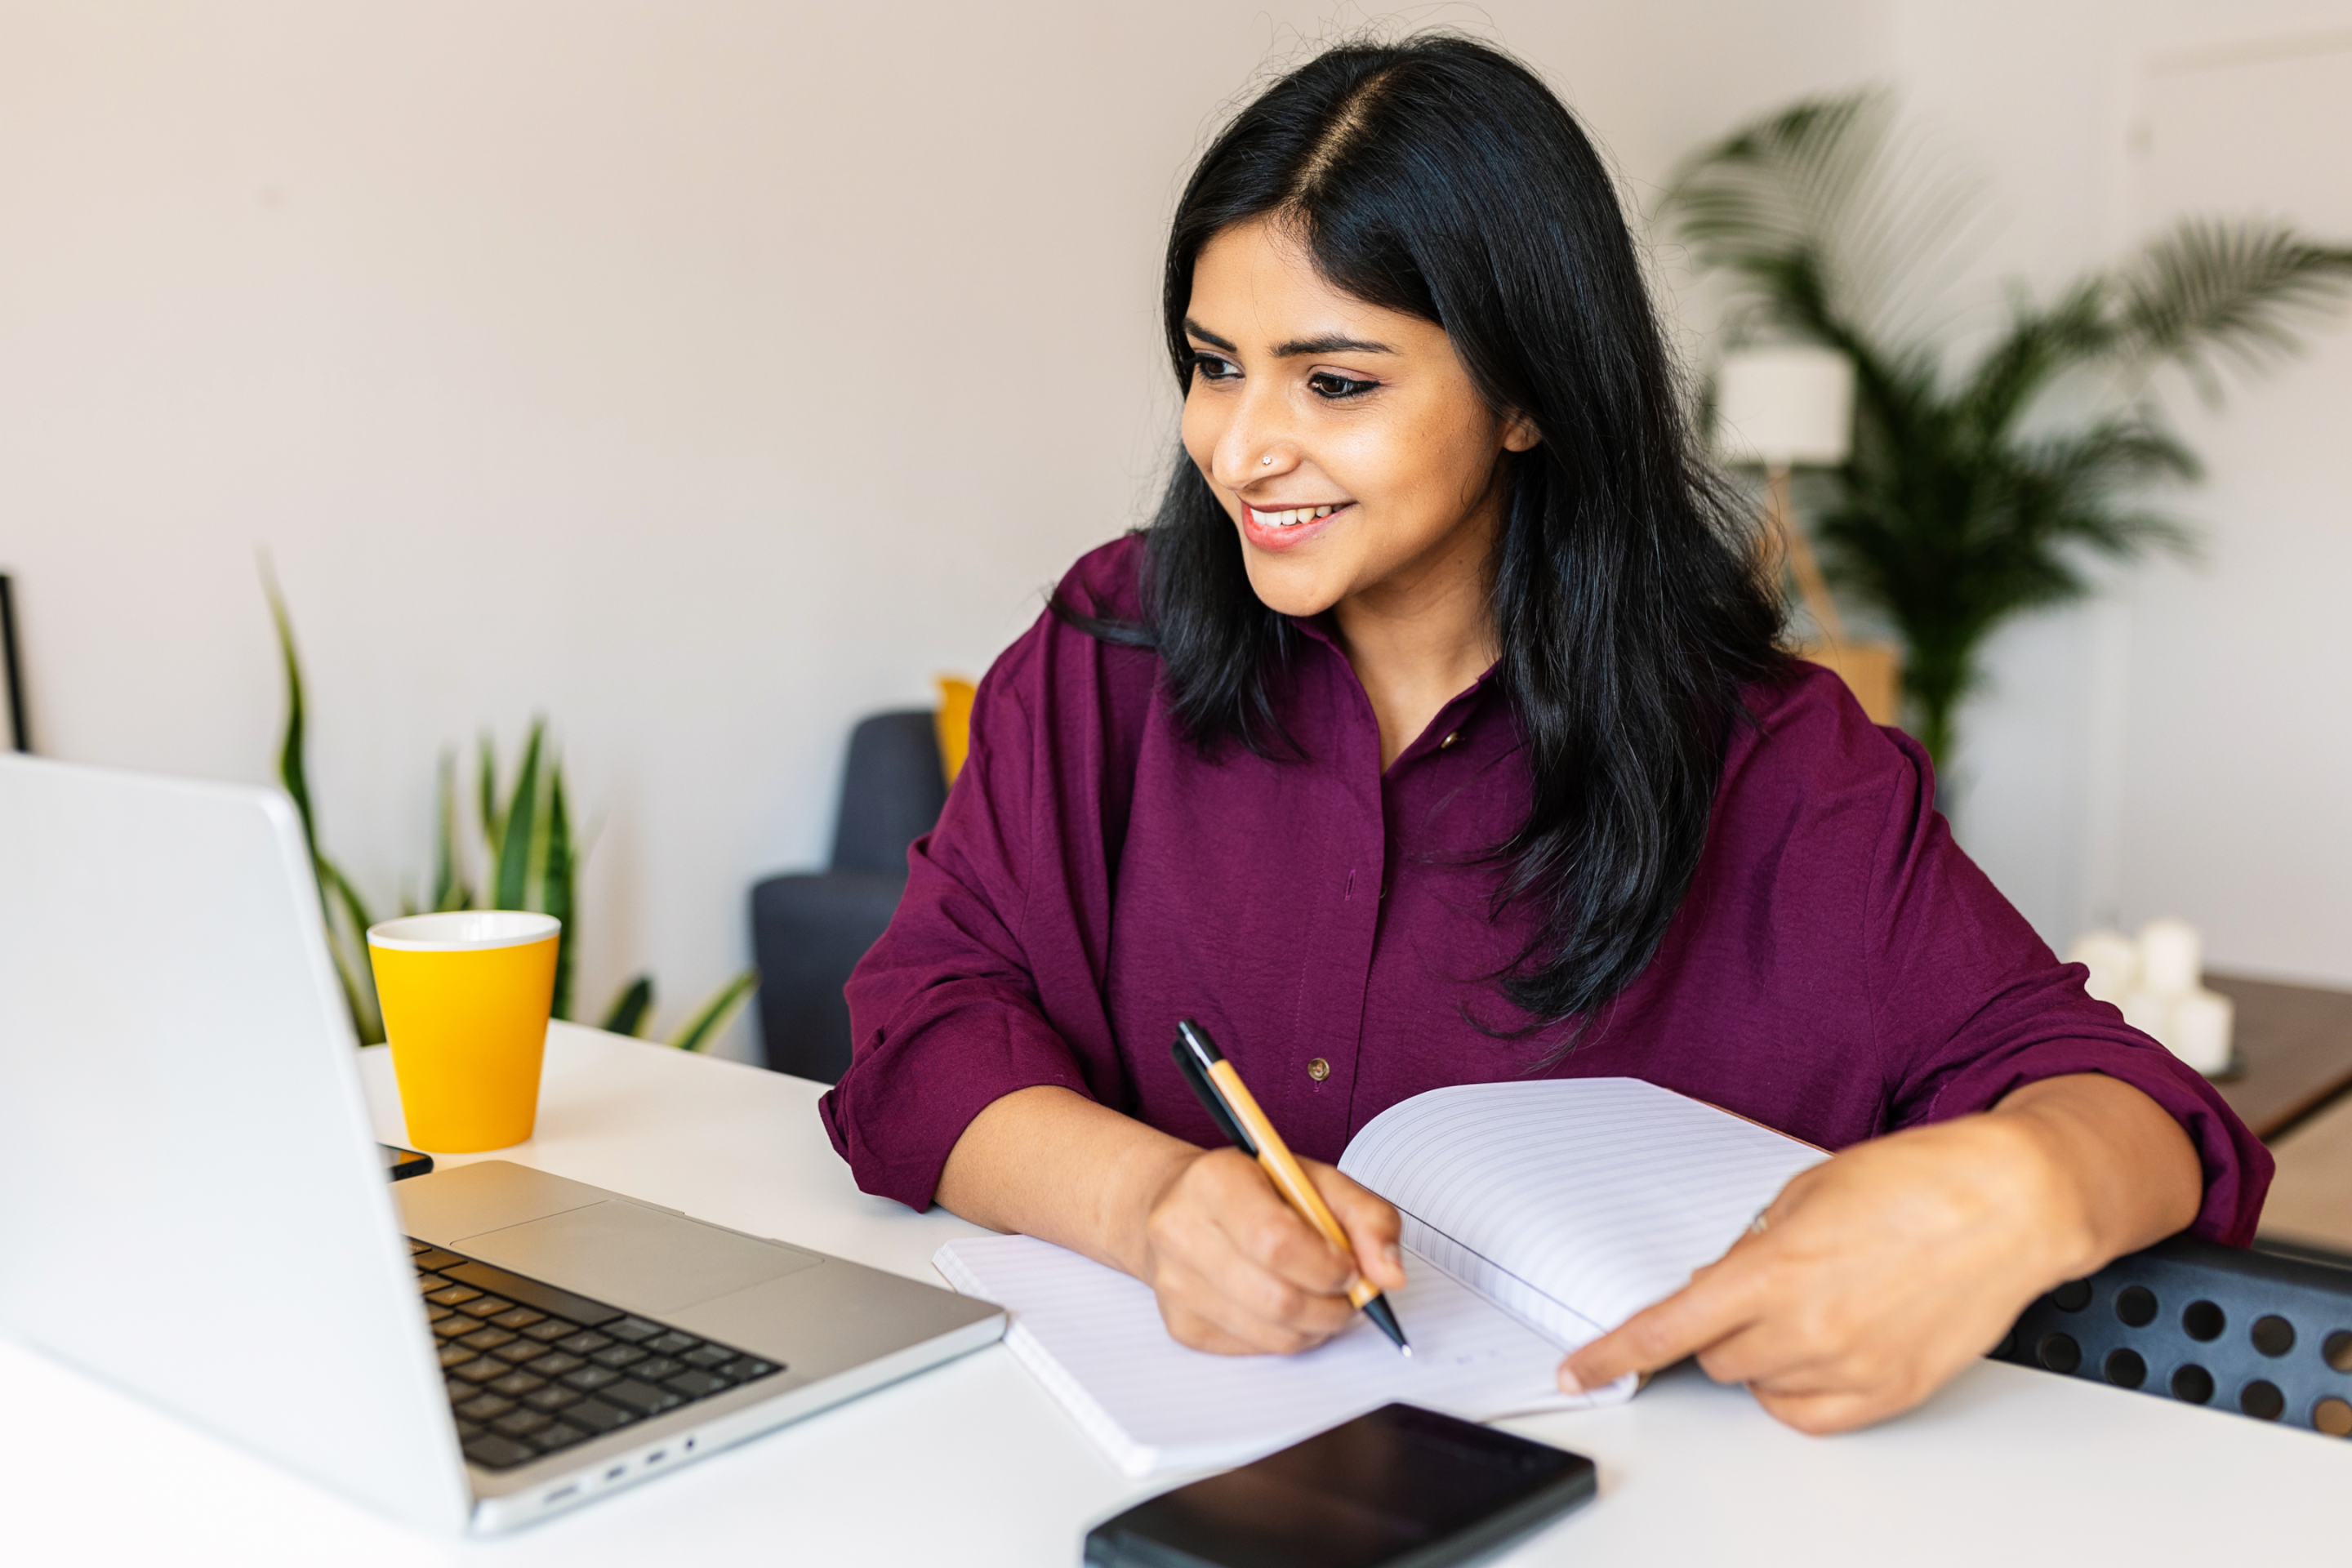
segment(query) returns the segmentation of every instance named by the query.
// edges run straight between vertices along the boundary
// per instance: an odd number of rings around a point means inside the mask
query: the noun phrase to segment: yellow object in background
[[[514,911],[459,911],[404,918],[372,926],[366,935],[411,1145],[432,1152],[477,1152],[520,1143],[533,1134],[562,922],[549,915]]]
[[[1898,726],[1901,721],[1902,666],[1900,650],[1891,644],[1874,641],[1817,640],[1801,645],[1797,651],[1800,658],[1826,667],[1841,677],[1874,723]]]
[[[943,676],[936,678],[940,700],[935,714],[936,731],[946,778],[951,786],[966,759],[969,748],[971,710],[976,693],[974,683],[958,677]]]

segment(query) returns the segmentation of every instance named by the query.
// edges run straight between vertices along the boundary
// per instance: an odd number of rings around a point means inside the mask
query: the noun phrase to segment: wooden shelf
[[[2231,997],[2236,1005],[2235,1041],[2243,1069],[2236,1079],[2216,1083],[2217,1089],[2258,1137],[2270,1142],[2352,1088],[2352,993],[2220,974],[2207,974],[2206,985]]]

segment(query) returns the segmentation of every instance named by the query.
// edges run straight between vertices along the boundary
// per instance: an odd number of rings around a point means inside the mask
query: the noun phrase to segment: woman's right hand
[[[1312,1347],[1345,1329],[1357,1313],[1345,1292],[1359,1274],[1381,1290],[1400,1289],[1406,1282],[1398,1245],[1400,1220],[1393,1206],[1326,1163],[1298,1161],[1352,1242],[1352,1256],[1341,1254],[1285,1202],[1257,1163],[1235,1149],[1223,1149],[1184,1158],[1150,1202],[1144,1219],[1139,1276],[1154,1289],[1164,1321],[1174,1339],[1196,1349],[1224,1354],[1291,1353]]]

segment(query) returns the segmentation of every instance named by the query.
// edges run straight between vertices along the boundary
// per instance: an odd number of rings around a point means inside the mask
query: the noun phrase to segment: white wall
[[[136,5],[0,0],[0,569],[16,573],[39,740],[57,755],[222,776],[267,778],[281,710],[252,552],[268,545],[295,605],[314,687],[314,767],[328,841],[382,903],[425,868],[433,753],[491,726],[509,750],[532,712],[553,716],[583,800],[604,825],[588,876],[583,994],[592,1006],[641,966],[661,975],[668,1019],[748,958],[742,894],[758,875],[823,858],[846,728],[863,711],[924,701],[934,671],[977,670],[1036,613],[1037,590],[1078,552],[1133,521],[1159,482],[1171,416],[1151,319],[1159,231],[1190,154],[1248,83],[1368,13],[1311,5],[889,4]],[[2346,836],[2333,826],[2347,621],[2326,611],[2342,546],[2340,463],[2324,436],[2344,394],[2323,355],[2215,419],[2182,409],[2214,475],[2179,505],[2214,541],[2205,567],[2135,573],[2103,607],[2030,618],[1999,637],[1960,762],[1962,838],[2054,942],[2093,918],[2181,913],[2208,926],[2222,964],[2352,984]],[[1983,0],[1496,4],[1410,11],[1493,34],[1535,60],[1583,111],[1643,201],[1695,144],[1796,95],[1885,79],[1987,169],[2003,220],[1977,272],[2051,285],[2119,254],[2157,210],[2210,189],[2134,158],[2132,133],[2152,112],[2219,115],[2263,205],[2352,232],[2330,164],[2264,153],[2287,131],[2165,92],[2200,47],[2352,27],[2352,1]],[[2286,73],[2243,90],[2289,121],[2328,93]]]
[[[425,869],[434,752],[492,727],[509,749],[534,711],[554,717],[582,802],[603,822],[584,891],[583,995],[594,1006],[640,966],[661,976],[668,1019],[748,958],[742,899],[756,876],[822,858],[846,729],[863,711],[924,701],[935,670],[977,670],[1036,613],[1037,590],[1083,549],[1129,524],[1158,481],[1171,426],[1151,298],[1161,225],[1190,153],[1253,74],[1331,30],[1324,6],[1230,0],[1185,4],[717,3],[107,4],[0,0],[0,569],[16,573],[38,740],[61,756],[248,780],[268,777],[281,707],[253,552],[268,547],[294,606],[312,682],[314,776],[326,840],[381,902]],[[1544,68],[1599,131],[1638,191],[1696,142],[1766,107],[1885,72],[1893,25],[1884,0],[1494,3],[1410,11],[1491,31]]]
[[[2352,405],[2352,342],[2336,328],[2311,358],[2250,389],[2241,384],[2218,417],[2177,395],[2168,401],[2185,436],[2209,464],[2207,482],[2162,499],[2206,540],[2197,566],[2163,563],[2123,575],[2105,604],[2019,621],[1992,643],[1990,688],[1965,714],[1958,830],[1995,879],[2055,943],[2094,922],[2179,914],[2205,927],[2214,964],[2242,972],[2352,985],[2352,847],[2336,798],[2351,756],[2342,672],[2352,666],[2352,624],[2335,605],[2352,563],[2342,502],[2352,465],[2338,433]],[[2021,276],[2045,290],[2122,254],[2179,211],[2285,216],[2344,243],[2352,234],[2342,170],[2352,5],[2208,0],[1895,0],[1890,23],[1896,77],[1921,119],[1956,135],[1990,174],[2002,223],[1976,271],[1990,300],[1992,279]]]
[[[2213,409],[2176,382],[2168,401],[2211,473],[2187,508],[2204,537],[2198,563],[2162,564],[2134,582],[2122,634],[2131,677],[2122,724],[2114,900],[2123,910],[2204,910],[2215,953],[2248,968],[2352,983],[2352,842],[2345,795],[2352,767],[2352,328],[2340,314],[2305,353]],[[2345,180],[2345,149],[2352,144],[2352,28],[2252,49],[2199,48],[2157,58],[2143,78],[2134,127],[2134,222],[2148,229],[2187,212],[2289,216],[2342,242],[2352,241],[2352,186]]]

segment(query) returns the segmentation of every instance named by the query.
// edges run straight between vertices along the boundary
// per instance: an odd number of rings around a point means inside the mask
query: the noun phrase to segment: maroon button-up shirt
[[[1530,1076],[1636,1076],[1834,1150],[1892,1130],[1988,1109],[2022,1082],[2095,1070],[2139,1087],[2178,1119],[2199,1149],[2206,1183],[2199,1235],[2249,1241],[2272,1171],[2271,1158],[2204,1080],[2083,991],[2081,967],[2062,964],[1951,839],[1916,743],[1871,724],[1834,675],[1807,666],[1793,682],[1753,690],[1729,746],[1701,867],[1654,959],[1562,1060],[1546,1063],[1561,1033],[1497,1037],[1525,1023],[1493,984],[1531,930],[1525,911],[1489,919],[1498,870],[1478,857],[1519,825],[1529,785],[1511,707],[1486,679],[1454,699],[1383,773],[1376,715],[1339,647],[1311,621],[1279,710],[1306,760],[1267,761],[1234,748],[1205,761],[1178,734],[1156,686],[1157,655],[1091,638],[1046,616],[1004,653],[979,689],[969,757],[936,830],[911,847],[909,885],[889,928],[848,984],[856,1059],[821,1110],[862,1189],[926,1207],[950,1151],[973,1116],[998,1097],[1030,1085],[1057,1084],[1206,1147],[1220,1139],[1168,1056],[1176,1020],[1189,1016],[1208,1028],[1294,1149],[1335,1163],[1350,1135],[1387,1107],[1437,1086]],[[1094,551],[1074,571],[1110,614],[1135,616],[1138,539]]]

